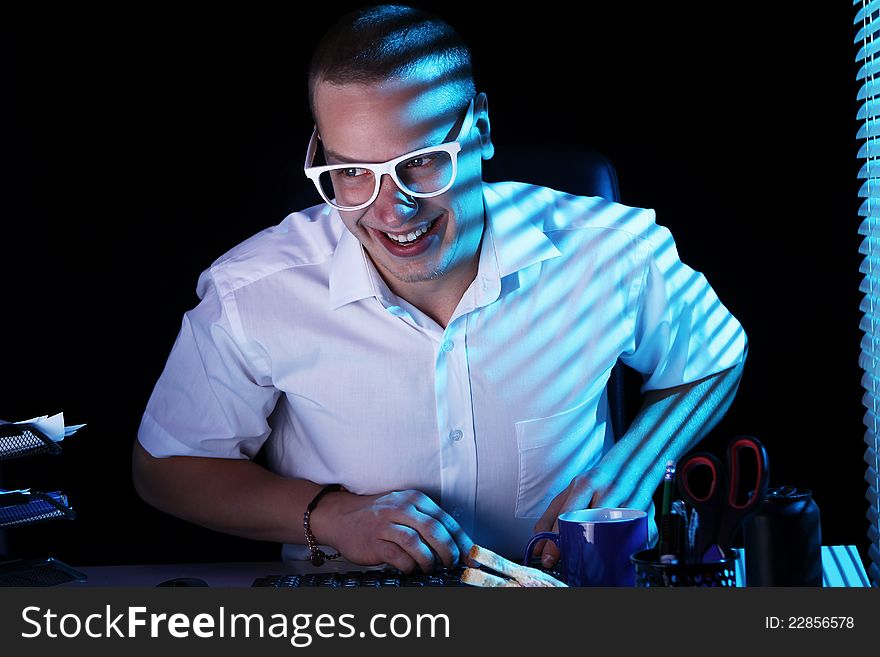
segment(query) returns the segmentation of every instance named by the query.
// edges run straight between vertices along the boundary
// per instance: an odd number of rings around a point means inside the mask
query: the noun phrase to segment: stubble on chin
[[[401,283],[409,284],[439,279],[444,276],[448,268],[448,262],[443,262],[436,265],[432,265],[428,270],[423,269],[403,268],[397,269],[393,268],[384,262],[380,260],[377,267],[381,272],[390,276]],[[377,265],[377,259],[371,257],[372,262]]]

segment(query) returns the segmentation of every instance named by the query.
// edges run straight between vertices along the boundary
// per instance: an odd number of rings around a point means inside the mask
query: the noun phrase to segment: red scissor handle
[[[735,439],[728,445],[727,452],[729,483],[727,504],[730,508],[738,510],[746,510],[762,503],[767,491],[767,481],[768,477],[766,452],[762,444],[753,438],[744,436]],[[737,491],[741,474],[740,467],[740,452],[746,450],[754,452],[756,469],[754,487],[750,494],[742,504],[737,503]]]
[[[719,481],[722,477],[719,463],[715,457],[708,454],[694,454],[686,459],[681,467],[679,481],[682,494],[691,505],[702,504],[712,502],[718,491]],[[698,467],[708,467],[711,474],[709,491],[703,496],[696,495],[690,484],[691,473]]]

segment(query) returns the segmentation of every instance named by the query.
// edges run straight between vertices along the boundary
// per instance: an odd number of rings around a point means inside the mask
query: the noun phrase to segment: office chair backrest
[[[496,152],[493,158],[483,163],[483,177],[485,181],[498,182],[511,180],[535,184],[582,196],[598,196],[614,202],[620,202],[619,188],[616,172],[610,161],[598,151],[587,147],[567,144],[533,145],[496,144]],[[620,438],[627,427],[626,399],[630,397],[624,379],[623,366],[619,361],[612,370],[608,385],[608,392],[611,420],[615,438]]]
[[[535,184],[583,196],[597,196],[616,202],[620,200],[617,176],[614,167],[606,157],[594,149],[566,144],[540,145],[496,145],[496,155],[484,163],[484,180],[497,182],[511,180]]]

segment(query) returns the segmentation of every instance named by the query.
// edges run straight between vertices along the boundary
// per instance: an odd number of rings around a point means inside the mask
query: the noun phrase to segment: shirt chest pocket
[[[597,427],[596,416],[596,399],[592,398],[573,408],[552,416],[519,422],[515,424],[518,447],[518,488],[515,512],[516,518],[538,518],[544,513],[554,497],[566,487],[574,477],[593,466],[601,457],[604,439],[604,423]]]

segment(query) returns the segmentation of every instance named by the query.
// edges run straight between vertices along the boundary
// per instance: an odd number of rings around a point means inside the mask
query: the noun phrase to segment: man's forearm
[[[136,442],[133,457],[134,486],[145,501],[168,513],[211,529],[257,540],[304,544],[303,513],[322,487],[311,481],[281,477],[248,460],[176,456],[167,458],[154,458]],[[311,514],[311,529],[318,544],[330,545],[353,563],[372,565],[386,563],[408,572],[419,566],[426,572],[441,562],[449,567],[469,552],[472,542],[455,520],[427,496],[415,489],[359,496],[344,490],[328,493]]]
[[[643,405],[627,431],[602,460],[602,468],[615,473],[613,487],[619,491],[629,490],[629,497],[621,501],[619,505],[646,509],[665,471],[665,465],[669,460],[676,461],[695,446],[718,422],[728,410],[737,391],[743,368],[741,364],[691,384],[670,389],[646,393]]]
[[[133,457],[133,473],[136,490],[146,502],[170,514],[211,529],[256,540],[300,544],[305,542],[302,524],[303,512],[322,486],[309,481],[288,479],[275,474],[248,460],[184,457],[154,458],[136,442]]]

